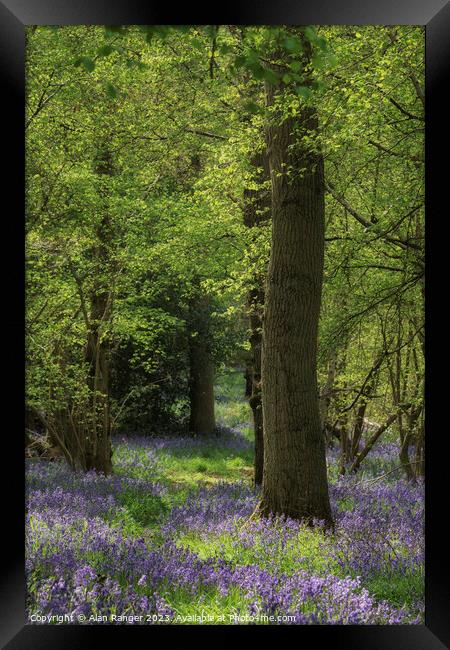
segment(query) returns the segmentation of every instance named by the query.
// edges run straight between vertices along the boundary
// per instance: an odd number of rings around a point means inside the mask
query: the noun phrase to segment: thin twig
[[[372,479],[367,480],[363,480],[355,484],[355,487],[365,484],[366,485],[373,483],[396,471],[400,469],[403,469],[405,467],[402,465],[398,465],[400,466],[397,466],[393,469],[379,476]],[[422,461],[411,461],[407,464],[412,465],[413,465],[417,464]]]

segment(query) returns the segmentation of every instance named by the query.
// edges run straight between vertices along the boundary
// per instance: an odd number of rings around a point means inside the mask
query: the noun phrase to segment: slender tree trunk
[[[263,418],[261,388],[261,359],[262,337],[262,309],[261,305],[264,298],[264,293],[256,289],[249,292],[249,300],[250,340],[253,357],[252,378],[252,393],[249,402],[252,409],[254,425],[255,448],[254,471],[254,479],[255,485],[261,485],[263,476],[264,451],[263,428]]]
[[[417,477],[425,477],[425,445],[424,424],[423,411],[420,417],[420,421],[417,432],[416,438],[415,459],[415,473]]]
[[[192,329],[189,344],[189,353],[190,373],[189,386],[190,414],[189,431],[195,435],[211,435],[216,428],[214,406],[214,366],[211,353],[211,347],[209,327],[209,298],[204,295],[200,295],[191,302],[191,325]]]
[[[377,386],[381,365],[384,358],[384,352],[382,349],[377,356],[372,367],[370,375],[366,382],[366,384],[363,388],[356,411],[349,451],[348,461],[352,463],[359,453],[359,447],[364,430],[366,410],[369,402],[373,397]]]
[[[340,455],[339,472],[342,476],[346,473],[349,461],[350,455],[350,438],[349,429],[348,414],[344,412],[338,421],[338,429],[340,433]]]
[[[316,518],[332,524],[328,488],[324,438],[321,427],[317,378],[317,340],[323,273],[324,243],[324,168],[322,154],[307,147],[302,140],[302,135],[315,136],[318,126],[315,110],[303,106],[299,117],[273,121],[268,128],[267,140],[272,186],[272,242],[266,292],[263,337],[262,371],[264,434],[264,468],[260,512],[266,516],[272,513],[307,520],[311,525]],[[281,87],[266,85],[267,105],[272,105]]]
[[[412,466],[411,463],[409,452],[411,437],[409,432],[407,432],[404,437],[400,447],[399,456],[400,462],[405,472],[406,477],[408,481],[415,481],[415,471]]]
[[[249,317],[251,354],[251,392],[249,401],[253,415],[255,447],[254,472],[254,479],[255,485],[261,485],[263,477],[264,449],[262,400],[261,393],[261,362],[262,340],[262,325],[264,298],[264,276],[257,270],[250,281],[251,287],[248,292],[247,299],[247,305]],[[255,180],[260,186],[256,189],[246,189],[244,193],[245,206],[244,213],[244,224],[257,234],[257,228],[270,220],[271,194],[266,185],[270,178],[270,171],[266,152],[255,154],[252,158],[251,163],[255,170]],[[261,265],[261,260],[252,260],[256,266]]]
[[[396,414],[392,414],[387,420],[384,424],[379,426],[377,430],[375,431],[367,442],[364,447],[357,455],[350,468],[349,472],[356,472],[359,468],[362,462],[371,450],[380,437],[389,427],[396,419]]]
[[[189,393],[190,401],[190,431],[196,435],[209,435],[214,432],[215,428],[214,399],[214,368],[209,353],[201,341],[196,341],[190,343],[190,389]]]
[[[86,469],[94,469],[106,473],[110,473],[112,469],[111,458],[111,427],[109,403],[109,347],[101,333],[103,315],[108,308],[108,298],[104,293],[94,295],[92,303],[91,320],[92,326],[89,336],[85,358],[89,365],[89,372],[88,383],[92,397],[92,436],[90,448],[86,449]]]
[[[252,394],[252,386],[253,378],[252,380],[253,370],[253,363],[249,358],[246,362],[245,373],[244,372],[245,384],[245,397],[250,398]]]
[[[319,403],[321,414],[321,423],[322,429],[325,439],[326,445],[333,448],[333,427],[329,417],[336,373],[337,357],[337,352],[334,351],[328,363],[327,378],[322,396]]]
[[[97,243],[94,249],[94,256],[97,268],[97,274],[94,280],[94,285],[90,297],[90,327],[85,354],[85,360],[89,364],[88,383],[92,397],[92,428],[90,444],[86,450],[86,469],[94,469],[107,474],[112,471],[111,424],[109,400],[109,344],[105,336],[104,328],[109,320],[111,312],[111,279],[110,275],[111,263],[112,224],[106,200],[104,212],[96,231]],[[96,172],[99,177],[111,177],[113,173],[113,164],[111,154],[107,148],[100,151],[96,165]],[[109,190],[101,186],[100,191],[101,195],[108,194]]]

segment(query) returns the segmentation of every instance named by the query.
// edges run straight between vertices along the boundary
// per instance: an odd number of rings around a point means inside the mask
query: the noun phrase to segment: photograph
[[[162,642],[225,644],[238,638],[308,647],[319,644],[339,650],[444,650],[450,647],[449,585],[450,579],[447,524],[449,436],[447,419],[446,216],[448,209],[448,91],[450,3],[446,0],[390,0],[230,3],[212,11],[119,0],[0,0],[0,72],[3,101],[3,303],[2,518],[3,568],[0,574],[0,647],[9,650],[86,650],[113,642],[135,647]]]
[[[25,32],[25,289],[26,623],[37,625],[424,625],[425,351],[424,305],[425,101],[425,29],[423,25],[27,25]]]

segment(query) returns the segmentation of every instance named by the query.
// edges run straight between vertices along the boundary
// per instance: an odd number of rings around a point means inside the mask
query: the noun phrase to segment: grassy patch
[[[340,571],[337,563],[329,557],[328,548],[331,541],[320,531],[307,528],[301,529],[300,533],[285,541],[275,533],[269,540],[264,533],[245,533],[245,526],[242,530],[244,534],[239,535],[235,532],[217,535],[188,532],[179,536],[176,542],[181,546],[188,548],[204,559],[215,557],[223,558],[235,565],[242,565],[255,564],[268,570],[281,571],[287,575],[292,575],[300,569],[319,575]],[[243,526],[244,520],[236,524],[237,531]]]
[[[235,451],[225,447],[220,447],[220,439],[218,439],[217,446],[212,446],[200,449],[196,447],[179,449],[161,450],[159,457],[165,475],[171,482],[188,487],[195,487],[200,482],[213,484],[219,481],[232,481],[249,480],[253,473],[253,449],[246,449]]]
[[[178,618],[174,622],[180,624],[191,624],[199,621],[193,621],[192,617],[202,617],[202,624],[230,623],[229,615],[247,612],[248,605],[241,591],[237,588],[231,588],[227,594],[222,594],[215,588],[205,587],[199,595],[194,596],[190,593],[181,589],[169,591],[163,595],[165,599],[173,610]],[[204,620],[209,618],[213,620]]]
[[[167,512],[168,508],[162,497],[149,494],[138,493],[133,491],[126,491],[119,495],[119,502],[124,508],[130,517],[137,524],[143,527],[151,527],[160,521],[163,515]]]
[[[382,573],[368,580],[365,585],[371,594],[378,600],[386,600],[396,607],[401,607],[405,605],[412,608],[418,602],[423,600],[424,588],[424,575],[422,571],[415,571],[407,574],[399,573],[395,574],[389,573]]]

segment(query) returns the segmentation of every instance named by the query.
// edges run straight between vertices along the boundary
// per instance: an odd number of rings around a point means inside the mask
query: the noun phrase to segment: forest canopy
[[[324,256],[317,354],[318,398],[325,441],[341,441],[343,470],[359,467],[369,449],[358,449],[365,426],[371,426],[368,447],[386,432],[400,439],[402,465],[410,478],[423,472],[424,122],[424,35],[421,27],[340,26],[303,28],[216,26],[30,27],[27,32],[27,104],[26,127],[27,429],[45,428],[73,465],[97,462],[80,458],[80,441],[98,431],[141,434],[195,430],[192,378],[231,365],[253,367],[254,344],[262,328],[262,312],[272,233],[271,179],[305,174],[286,159],[278,171],[263,169],[267,132],[290,122],[293,134],[286,150],[293,160],[301,148],[321,157],[324,167]],[[314,115],[315,128],[304,129],[299,116]],[[196,425],[212,429],[211,412],[206,420]],[[193,357],[203,368],[192,369]],[[101,452],[85,448],[82,455]]]

